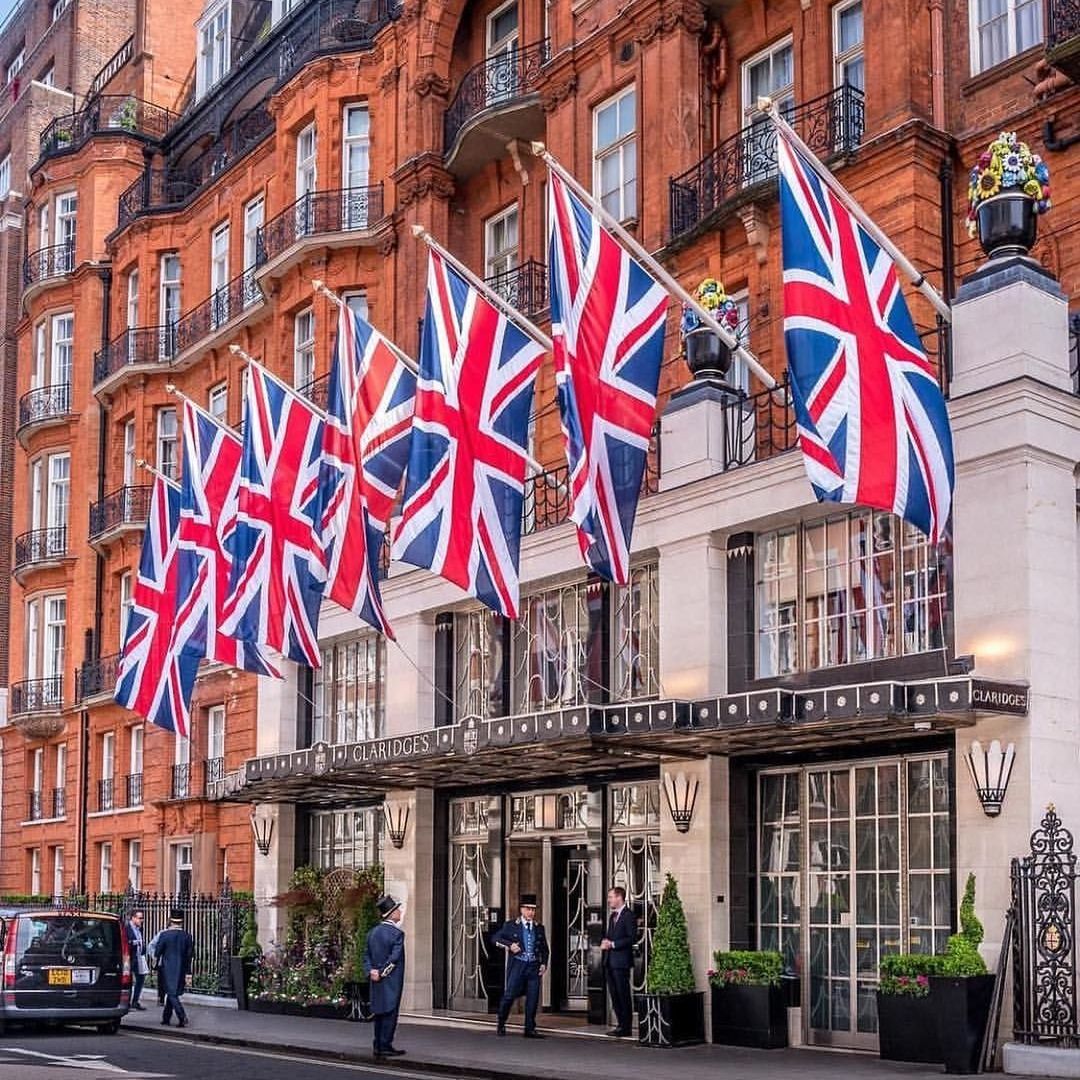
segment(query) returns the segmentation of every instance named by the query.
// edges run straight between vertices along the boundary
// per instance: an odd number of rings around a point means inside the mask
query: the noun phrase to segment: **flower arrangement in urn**
[[[688,366],[697,378],[722,377],[730,369],[730,351],[715,332],[702,321],[698,313],[690,305],[684,305],[681,326]],[[716,279],[709,277],[702,280],[694,294],[696,301],[721,325],[735,336],[739,323],[739,312],[735,301],[728,297],[722,284]]]
[[[981,155],[969,178],[969,209],[967,221],[969,233],[972,237],[978,236],[989,255],[999,254],[1002,247],[1007,246],[1010,252],[1030,249],[1035,239],[1035,216],[1046,213],[1051,209],[1049,168],[1039,155],[1032,152],[1028,144],[1018,139],[1015,132],[1002,132]]]

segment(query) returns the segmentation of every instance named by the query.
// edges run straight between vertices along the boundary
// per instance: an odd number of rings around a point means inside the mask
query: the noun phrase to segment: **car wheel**
[[[120,1020],[113,1020],[106,1023],[99,1024],[97,1028],[99,1033],[111,1035],[116,1034],[120,1028]]]

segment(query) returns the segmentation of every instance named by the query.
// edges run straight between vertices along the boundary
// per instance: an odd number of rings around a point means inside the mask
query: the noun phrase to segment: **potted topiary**
[[[788,1043],[786,996],[782,985],[783,959],[780,953],[745,951],[718,952],[714,953],[714,967],[710,971],[712,1022],[712,1042],[765,1049],[786,1047]]]
[[[1016,132],[1002,132],[981,156],[970,174],[968,228],[972,238],[977,235],[984,250],[992,258],[1026,255],[1036,241],[1037,215],[1044,214],[1051,208],[1048,166],[1027,144],[1017,139]]]
[[[978,1072],[983,1044],[989,1019],[996,977],[989,972],[977,948],[983,939],[983,928],[975,913],[975,875],[969,873],[960,910],[960,932],[949,939],[946,953],[940,959],[940,972],[929,979],[946,1073],[970,1074]]]
[[[893,954],[883,958],[880,965],[880,980],[877,997],[879,1056],[887,1060],[941,1064],[942,1060],[935,1005],[931,998],[931,977],[940,973],[943,957],[925,954]]]
[[[646,992],[637,998],[639,1042],[644,1045],[667,1047],[704,1042],[704,993],[696,991],[685,914],[675,879],[668,872],[659,908],[646,981]]]
[[[230,956],[230,969],[233,988],[239,1009],[245,1010],[249,1008],[248,993],[256,963],[262,954],[257,935],[257,928],[254,907],[245,910],[243,917],[243,928],[237,955]]]

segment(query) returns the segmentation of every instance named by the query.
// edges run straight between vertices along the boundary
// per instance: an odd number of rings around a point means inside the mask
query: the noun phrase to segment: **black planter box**
[[[711,991],[712,1043],[767,1049],[782,1048],[788,1046],[786,988],[782,986],[729,985],[720,987],[713,986]]]
[[[691,1045],[705,1042],[704,1003],[704,992],[671,995],[651,994],[637,995],[636,1002],[638,1017],[638,1038],[641,1045],[668,1047]]]
[[[249,1010],[248,992],[252,973],[254,969],[254,961],[237,956],[230,956],[230,972],[233,991],[237,1000],[238,1010]]]
[[[942,1065],[943,1061],[937,1026],[937,1016],[932,994],[920,997],[906,995],[882,994],[879,990],[877,997],[879,1048],[880,1057],[887,1060]]]
[[[267,1014],[326,1019],[349,1019],[349,1006],[321,1004],[306,1005],[290,1002],[267,1000],[251,997],[249,1001],[249,1009],[254,1012]]]
[[[930,977],[931,997],[933,1001],[945,1072],[955,1074],[972,1074],[979,1071],[981,1052],[990,1014],[996,976],[988,974],[964,978]]]

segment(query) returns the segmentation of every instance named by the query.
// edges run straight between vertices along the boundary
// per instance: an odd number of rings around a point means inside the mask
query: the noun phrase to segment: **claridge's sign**
[[[971,704],[973,708],[1011,715],[1027,715],[1029,706],[1029,688],[1023,684],[1011,684],[985,681],[974,679],[971,685]]]

